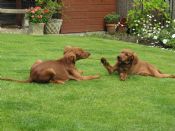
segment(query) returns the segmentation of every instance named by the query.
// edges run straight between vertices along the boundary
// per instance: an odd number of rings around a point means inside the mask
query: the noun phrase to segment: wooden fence
[[[132,9],[133,1],[135,0],[117,0],[117,13],[119,13],[121,17],[122,18],[126,18],[129,10]],[[175,18],[175,0],[165,0],[165,3],[166,1],[169,5],[169,10],[171,14],[171,16],[174,20]]]
[[[171,14],[171,16],[174,20],[175,18],[175,0],[165,0],[169,5],[169,10]]]

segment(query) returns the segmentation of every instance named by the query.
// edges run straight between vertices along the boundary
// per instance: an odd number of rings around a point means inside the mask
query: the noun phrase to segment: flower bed
[[[155,45],[162,46],[166,48],[175,48],[175,20],[172,20],[170,16],[169,12],[167,12],[168,8],[168,5],[162,0],[153,0],[140,2],[136,0],[134,3],[134,9],[130,10],[128,15],[127,22],[130,29],[130,33],[133,35],[137,36],[139,38],[139,42],[155,46]]]

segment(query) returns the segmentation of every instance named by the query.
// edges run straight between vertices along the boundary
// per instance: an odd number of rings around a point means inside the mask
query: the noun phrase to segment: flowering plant
[[[36,5],[39,6],[44,9],[49,9],[50,17],[53,17],[55,13],[56,14],[60,14],[61,16],[62,12],[63,4],[61,0],[35,0]]]
[[[140,0],[134,0],[134,5],[133,3],[134,8],[133,9],[129,11],[127,18],[127,23],[130,29],[132,29],[131,32],[132,33],[137,34],[135,35],[139,34],[139,35],[143,33],[144,34],[146,30],[149,36],[150,34],[153,30],[157,30],[154,28],[158,28],[161,27],[166,24],[170,24],[164,22],[170,21],[170,15],[168,11],[167,13],[168,8],[168,4],[162,0],[156,0],[144,1],[140,2]],[[145,30],[143,30],[144,28]],[[154,33],[156,33],[155,31]]]
[[[169,28],[166,28],[162,30],[161,31],[158,37],[159,40],[166,46],[170,47],[175,48],[175,19],[174,21],[172,20],[170,24]]]
[[[172,20],[169,13],[168,11],[167,13],[168,7],[167,3],[162,0],[158,0],[142,1],[142,3],[138,0],[134,0],[134,7],[136,7],[129,11],[127,19],[127,23],[129,27],[130,31],[130,33],[137,36],[140,42],[147,44],[156,45],[162,46],[166,48],[166,47],[170,47],[175,48],[175,21]]]
[[[29,22],[34,23],[44,23],[48,22],[48,21],[50,17],[49,10],[47,9],[43,9],[39,6],[37,6],[35,7],[33,9],[33,7],[28,10],[27,11],[27,16],[29,20]]]

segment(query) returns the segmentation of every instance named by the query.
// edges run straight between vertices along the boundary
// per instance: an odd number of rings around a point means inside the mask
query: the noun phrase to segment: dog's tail
[[[9,78],[1,78],[0,76],[0,80],[9,81],[11,81],[21,83],[31,83],[31,80],[30,79],[26,80],[17,80]]]

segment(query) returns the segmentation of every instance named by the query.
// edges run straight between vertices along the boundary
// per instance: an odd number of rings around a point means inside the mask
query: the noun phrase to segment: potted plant
[[[107,14],[104,18],[104,20],[106,24],[107,32],[110,34],[114,34],[116,30],[116,26],[119,20],[119,16],[120,17],[117,13],[113,12],[109,14]]]
[[[37,6],[35,7],[33,9],[33,7],[28,10],[27,11],[27,17],[29,20],[29,28],[28,32],[29,34],[38,35],[43,35],[45,23],[47,23],[49,18],[49,11],[48,9],[44,9],[39,6]]]
[[[62,0],[36,0],[36,5],[42,6],[41,7],[49,10],[49,15],[50,17],[47,23],[46,24],[45,29],[45,33],[48,34],[59,34],[61,27],[63,19],[62,21],[61,17],[61,13],[63,5],[61,1]]]
[[[118,22],[117,27],[117,31],[121,32],[122,33],[126,33],[128,29],[127,26],[126,18],[120,18],[122,19]]]

